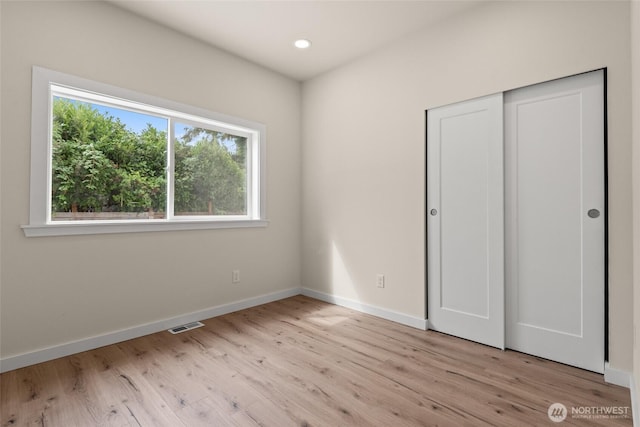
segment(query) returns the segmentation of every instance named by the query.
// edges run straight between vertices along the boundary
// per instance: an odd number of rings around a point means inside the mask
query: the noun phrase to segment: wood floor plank
[[[307,337],[303,335],[297,340],[290,340],[281,343],[281,350],[290,356],[290,360],[300,360],[299,364],[291,364],[287,370],[309,379],[310,386],[308,391],[316,392],[321,391],[318,395],[321,400],[326,400],[325,404],[333,409],[334,414],[348,412],[352,415],[360,413],[367,413],[370,417],[373,411],[377,420],[395,425],[412,411],[401,411],[403,406],[422,406],[422,402],[414,396],[407,398],[402,392],[380,398],[370,392],[387,386],[398,387],[398,384],[385,384],[387,379],[386,375],[377,373],[366,365],[378,366],[382,363],[382,359],[373,360],[365,359],[353,364],[346,355],[344,346],[338,348],[337,353],[332,353],[332,344],[325,341],[314,341],[319,337],[313,334]],[[353,403],[349,411],[336,403],[352,400]],[[355,374],[360,379],[360,383],[351,383],[345,380]],[[326,358],[334,358],[336,365],[332,370],[328,366]],[[284,379],[286,381],[300,381],[298,377]],[[357,352],[355,357],[362,357],[362,352]],[[396,409],[392,410],[385,409],[390,406]],[[252,338],[247,336],[245,341]],[[357,424],[356,420],[351,421]]]
[[[391,359],[403,360],[397,347],[386,347],[372,344],[367,338],[355,336],[348,337],[339,344],[340,356],[352,350],[352,355],[348,356],[349,362],[357,361],[355,366],[349,366],[350,371],[363,371],[359,374],[366,378],[379,378],[382,384],[376,384],[372,389],[389,388],[395,388],[394,397],[405,397],[411,400],[418,406],[430,405],[434,408],[447,412],[457,419],[467,417],[476,424],[481,423],[492,424],[488,421],[476,417],[465,408],[458,408],[445,402],[456,399],[456,390],[449,390],[448,394],[443,392],[447,388],[451,389],[442,377],[439,393],[432,393],[431,397],[423,400],[418,390],[428,384],[437,384],[439,372],[435,372],[430,375],[423,371],[410,372],[410,369],[405,368],[404,363],[391,363]],[[307,339],[312,340],[318,336],[317,332],[310,335]],[[406,377],[400,384],[394,377]],[[476,406],[484,407],[487,402],[481,402]],[[411,384],[417,377],[421,383]],[[320,349],[321,343],[315,343],[315,347]],[[345,338],[341,333],[339,338]],[[486,383],[480,385],[486,388]],[[398,401],[393,406],[398,407]],[[363,357],[368,350],[367,357]],[[481,389],[480,393],[487,392]]]
[[[237,427],[247,426],[251,427],[260,425],[244,411],[230,411],[226,404],[222,404],[218,399],[211,397],[207,397],[199,401],[191,403],[180,409],[176,413],[183,422],[185,426],[194,427],[209,427],[217,425],[232,426],[239,426]]]
[[[302,296],[298,296],[204,321],[206,326],[176,335],[162,332],[0,375],[0,426],[7,426],[151,426],[193,427],[204,426],[500,426],[551,425],[546,411],[551,403],[560,402],[568,407],[630,407],[629,390],[604,383],[601,375],[512,351],[503,351],[431,331],[422,331]],[[631,426],[631,418],[574,418],[570,413],[563,425],[585,425]]]
[[[66,377],[69,383],[73,383],[71,389],[67,392],[66,399],[80,406],[88,408],[92,416],[92,424],[97,426],[128,425],[136,426],[143,425],[172,426],[181,427],[181,423],[155,389],[149,385],[145,379],[134,371],[126,357],[117,346],[108,346],[100,349],[82,353],[61,360],[68,360],[73,369],[72,373]]]

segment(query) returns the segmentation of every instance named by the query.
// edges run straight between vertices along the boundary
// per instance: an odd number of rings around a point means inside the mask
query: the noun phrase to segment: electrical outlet
[[[378,288],[384,288],[385,286],[385,278],[384,274],[378,274],[376,278],[376,283]]]
[[[232,273],[232,283],[239,283],[240,281],[240,270],[233,270]]]

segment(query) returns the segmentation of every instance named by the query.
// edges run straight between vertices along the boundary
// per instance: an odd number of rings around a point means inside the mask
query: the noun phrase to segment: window
[[[33,68],[31,191],[30,224],[22,227],[27,236],[107,233],[115,232],[265,226],[264,211],[264,163],[265,125],[215,113],[41,68]]]

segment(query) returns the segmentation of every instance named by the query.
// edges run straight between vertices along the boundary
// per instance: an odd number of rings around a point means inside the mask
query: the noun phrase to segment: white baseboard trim
[[[636,386],[635,378],[632,375],[630,378],[630,393],[632,407],[632,411],[633,427],[640,427],[640,409],[638,399],[638,390]]]
[[[321,292],[306,288],[302,288],[300,294],[313,298],[330,303],[382,318],[422,330],[427,330],[428,321],[425,319],[418,318],[394,311],[366,304],[358,301]]]
[[[77,353],[94,349],[154,333],[187,323],[203,320],[275,301],[301,294],[301,288],[291,288],[285,290],[246,299],[213,307],[183,315],[125,329],[47,348],[6,358],[0,360],[0,373],[13,370]]]
[[[605,362],[604,375],[604,380],[608,383],[613,384],[627,388],[630,388],[631,378],[632,380],[632,374],[626,371],[621,370],[614,368],[610,366],[609,362]]]

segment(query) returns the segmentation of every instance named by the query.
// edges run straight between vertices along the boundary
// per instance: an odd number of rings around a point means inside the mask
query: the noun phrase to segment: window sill
[[[157,220],[147,221],[134,221],[136,222],[88,223],[57,223],[38,225],[25,225],[21,226],[26,237],[35,237],[104,234],[174,231],[241,228],[249,228],[266,227],[268,224],[268,220],[217,220],[213,221],[209,220],[182,221],[178,220],[166,221]]]

